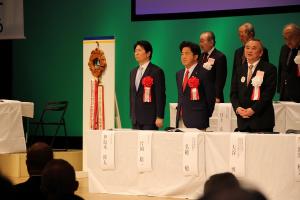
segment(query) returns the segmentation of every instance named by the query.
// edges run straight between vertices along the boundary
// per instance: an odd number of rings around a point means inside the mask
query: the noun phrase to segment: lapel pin
[[[242,76],[241,78],[241,82],[244,83],[246,79],[245,76]]]

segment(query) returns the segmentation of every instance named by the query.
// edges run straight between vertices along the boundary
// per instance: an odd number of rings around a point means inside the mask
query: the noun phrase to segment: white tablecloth
[[[96,131],[92,131],[88,133],[87,142],[87,166],[89,178],[89,191],[93,193],[107,193],[129,195],[171,196],[185,198],[185,197],[192,198],[197,197],[201,192],[205,180],[204,165],[204,151],[199,148],[199,156],[198,160],[199,166],[199,177],[189,176],[183,176],[181,161],[182,157],[182,140],[183,134],[177,133],[171,134],[167,134],[160,132],[153,134],[152,143],[152,167],[153,171],[149,172],[139,173],[137,165],[137,146],[138,138],[137,131],[117,131],[115,137],[115,170],[100,170],[100,134]],[[203,141],[198,145],[203,147]]]
[[[287,131],[285,130],[291,129],[300,130],[300,104],[292,102],[282,102],[278,103],[273,103],[275,115],[275,123],[274,132],[278,132],[283,133]],[[225,131],[230,132],[234,131],[237,126],[237,120],[236,115],[233,110],[231,103],[221,103],[216,105],[212,116],[209,121],[210,121],[210,126],[207,131]],[[176,124],[176,111],[177,103],[170,103],[170,126],[175,128]]]
[[[281,103],[284,105],[286,112],[286,119],[285,124],[286,122],[286,129],[293,129],[300,130],[300,103],[284,102]]]
[[[8,100],[1,100],[0,103],[0,153],[5,153],[24,152],[26,151],[26,147],[22,120],[22,116],[33,117],[33,103],[29,102],[24,102]]]
[[[89,191],[93,193],[104,193],[134,195],[165,196],[170,197],[195,199],[202,193],[204,184],[206,180],[210,175],[221,172],[229,171],[230,156],[230,137],[232,133],[227,133],[221,132],[200,134],[204,139],[198,141],[198,162],[199,176],[184,176],[182,168],[183,149],[182,145],[184,133],[176,133],[154,132],[152,138],[152,171],[141,173],[138,172],[137,163],[137,151],[138,131],[128,130],[123,131],[115,131],[115,169],[111,170],[103,170],[100,168],[101,140],[101,131],[90,131],[87,133],[87,165],[89,180]],[[300,182],[296,182],[294,172],[295,165],[296,135],[270,135],[246,134],[245,177],[239,178],[242,183],[255,186],[268,196],[270,200],[295,200],[300,198]]]
[[[283,134],[278,135],[266,134],[246,134],[245,177],[238,178],[244,185],[249,185],[260,190],[265,194],[266,194],[269,200],[296,200],[300,198],[300,182],[296,182],[294,173],[296,144],[296,136]],[[206,168],[207,176],[217,173],[227,171],[229,167],[229,156],[230,134],[226,133],[207,133],[205,142],[206,148]]]

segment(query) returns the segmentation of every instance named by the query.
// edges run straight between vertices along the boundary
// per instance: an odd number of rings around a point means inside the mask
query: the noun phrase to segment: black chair
[[[52,148],[57,135],[61,126],[63,126],[64,130],[65,144],[65,148],[67,151],[68,147],[68,142],[66,126],[65,119],[64,117],[67,109],[68,103],[68,101],[51,101],[46,104],[43,110],[39,120],[33,120],[29,123],[34,126],[35,124],[34,135],[37,135],[37,130],[38,132],[39,127],[41,127],[42,133],[43,138],[45,138],[45,126],[56,126],[54,135],[53,136],[50,145]]]
[[[300,130],[290,129],[289,128],[286,132],[286,134],[300,134]]]

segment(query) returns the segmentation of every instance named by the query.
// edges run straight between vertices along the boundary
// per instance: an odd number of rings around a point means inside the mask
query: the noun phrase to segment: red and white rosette
[[[143,102],[152,102],[151,89],[152,84],[153,86],[153,78],[151,76],[147,76],[142,79],[142,84],[144,88],[143,98]]]
[[[190,90],[190,100],[199,100],[200,98],[198,89],[200,82],[200,80],[196,77],[192,76],[190,79],[189,77],[188,84],[191,89]]]
[[[294,60],[294,61],[297,65],[296,76],[299,77],[300,77],[300,55],[297,55]]]
[[[215,60],[216,59],[210,58],[209,57],[207,62],[203,64],[203,67],[207,70],[211,70],[214,64]]]
[[[260,100],[260,87],[263,81],[263,77],[261,76],[257,76],[257,75],[250,81],[252,81],[251,83],[253,87],[251,98],[252,101]]]

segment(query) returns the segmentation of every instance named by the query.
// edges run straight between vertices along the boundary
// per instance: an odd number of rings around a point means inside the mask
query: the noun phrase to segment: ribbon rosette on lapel
[[[210,58],[208,58],[208,61],[203,64],[203,67],[207,70],[211,70],[214,64],[215,60],[216,59]]]
[[[260,98],[260,87],[263,82],[263,77],[259,76],[256,75],[251,81],[252,81],[251,83],[253,87],[252,95],[251,96],[251,100],[256,101],[254,100],[259,100]]]
[[[193,76],[188,80],[188,84],[191,89],[190,92],[190,100],[198,100],[200,99],[199,94],[198,88],[200,83],[199,79]]]
[[[142,81],[142,85],[144,86],[143,101],[144,102],[152,102],[151,91],[151,87],[153,84],[153,78],[151,76],[147,76],[143,78]]]

